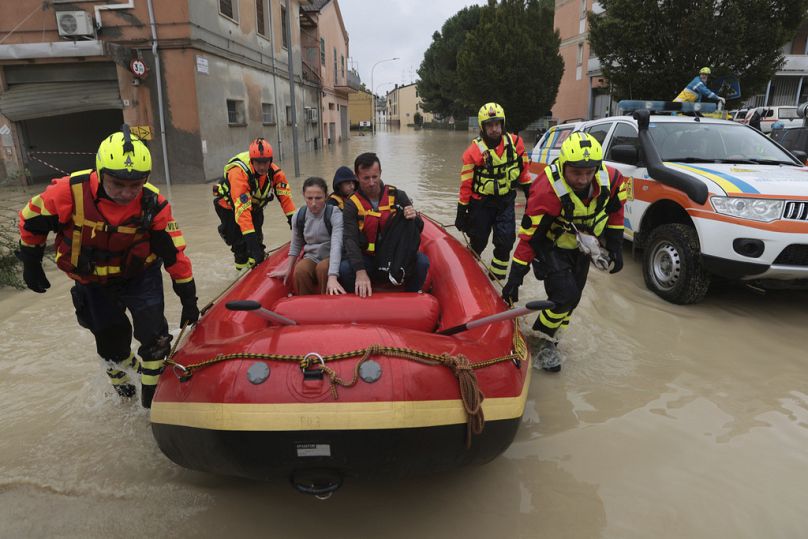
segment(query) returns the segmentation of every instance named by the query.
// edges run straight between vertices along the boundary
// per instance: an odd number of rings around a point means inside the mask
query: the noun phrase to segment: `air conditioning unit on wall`
[[[92,18],[89,13],[82,11],[56,11],[56,22],[59,35],[63,37],[71,37],[90,36],[94,35],[94,30]]]

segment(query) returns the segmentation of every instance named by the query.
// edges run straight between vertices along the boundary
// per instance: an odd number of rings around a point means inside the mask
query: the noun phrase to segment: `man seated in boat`
[[[302,190],[305,205],[296,211],[291,221],[292,229],[292,237],[287,264],[282,264],[268,276],[282,279],[286,282],[290,274],[293,274],[295,289],[299,295],[320,294],[338,295],[347,293],[337,280],[340,265],[343,237],[343,225],[342,212],[334,205],[326,205],[327,185],[324,179],[317,177],[310,177],[304,181]],[[304,258],[294,266],[302,248]]]
[[[343,212],[344,230],[343,242],[346,254],[340,265],[340,280],[347,291],[353,291],[361,297],[368,297],[372,295],[371,281],[378,283],[387,277],[374,269],[374,257],[379,237],[384,234],[397,212],[401,211],[405,220],[415,220],[418,216],[407,194],[391,185],[385,185],[381,178],[381,167],[379,157],[374,153],[364,153],[355,158],[354,171],[359,183],[359,188],[346,202]],[[403,285],[406,292],[416,292],[421,290],[425,281],[429,266],[429,258],[420,251],[414,254],[415,259],[411,265],[415,269],[405,276]]]

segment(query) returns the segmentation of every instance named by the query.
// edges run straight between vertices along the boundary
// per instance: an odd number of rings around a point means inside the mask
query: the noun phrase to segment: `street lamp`
[[[376,66],[381,63],[391,61],[399,60],[398,56],[393,58],[383,59],[378,61],[372,66],[371,71],[371,83],[372,105],[372,112],[373,116],[372,127],[372,133],[375,134],[376,128],[377,113],[375,103],[375,90],[373,82],[374,72]]]

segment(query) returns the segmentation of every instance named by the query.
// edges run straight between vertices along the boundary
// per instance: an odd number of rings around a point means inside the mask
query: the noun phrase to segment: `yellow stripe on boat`
[[[461,399],[449,400],[348,403],[332,402],[262,404],[154,402],[151,409],[151,422],[155,423],[221,431],[294,431],[391,429],[428,427],[466,423],[466,414]],[[485,398],[483,408],[486,421],[516,419],[522,416],[524,409],[531,377],[531,369],[529,363],[524,362],[522,367],[528,370],[521,394],[515,397]]]

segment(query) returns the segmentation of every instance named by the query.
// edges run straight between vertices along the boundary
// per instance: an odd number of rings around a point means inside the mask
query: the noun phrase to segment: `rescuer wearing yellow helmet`
[[[507,275],[508,261],[515,239],[515,187],[520,186],[528,197],[531,181],[528,171],[529,161],[522,138],[505,130],[505,112],[498,103],[490,102],[482,106],[478,113],[479,135],[464,152],[460,178],[460,186],[455,224],[458,230],[468,233],[471,248],[479,255],[484,250],[493,231],[494,250],[489,272],[497,279],[503,279]]]
[[[41,265],[48,234],[55,232],[55,265],[75,281],[71,293],[79,325],[93,332],[97,349],[116,392],[123,398],[133,397],[137,391],[129,375],[140,371],[142,405],[149,408],[172,340],[164,313],[164,297],[160,266],[164,265],[173,282],[173,288],[182,303],[181,325],[197,322],[199,315],[191,262],[185,254],[185,240],[173,217],[169,203],[149,181],[152,162],[148,147],[123,125],[122,130],[106,137],[97,149],[95,169],[82,170],[52,181],[45,191],[33,197],[19,213],[20,248],[17,255],[24,264],[23,278],[28,288],[42,294],[51,286]],[[131,350],[132,334],[140,343],[136,357]]]
[[[558,330],[568,325],[572,312],[578,304],[587,279],[590,261],[600,269],[616,273],[622,269],[623,211],[626,193],[622,175],[615,169],[604,165],[602,147],[594,137],[582,132],[573,132],[562,144],[559,157],[538,176],[531,191],[519,232],[519,242],[513,256],[509,278],[501,296],[510,304],[518,301],[518,289],[532,264],[536,278],[543,280],[548,299],[555,306],[541,311],[532,328],[540,333],[540,346],[533,359],[533,366],[552,372],[561,371],[561,358],[556,347]]]
[[[700,102],[703,98],[724,103],[725,99],[719,96],[710,90],[707,85],[708,78],[711,76],[711,69],[708,67],[702,67],[697,76],[693,78],[690,82],[677,96],[673,102]]]

